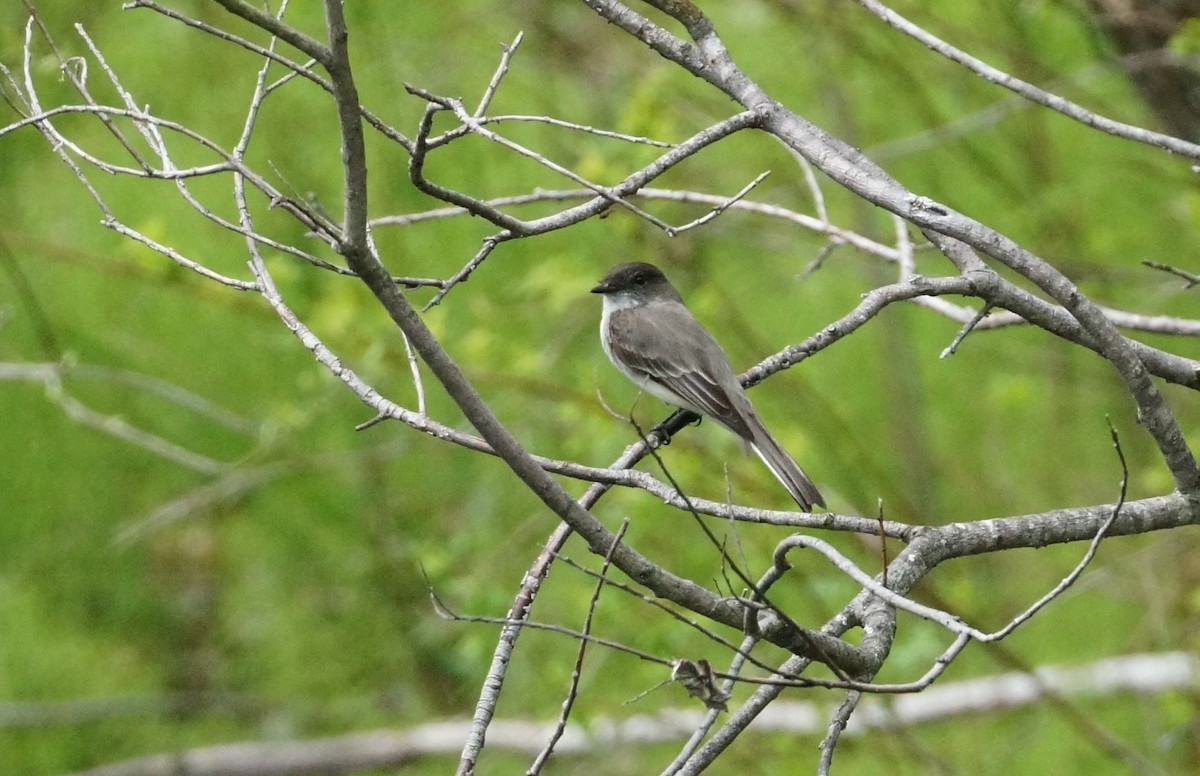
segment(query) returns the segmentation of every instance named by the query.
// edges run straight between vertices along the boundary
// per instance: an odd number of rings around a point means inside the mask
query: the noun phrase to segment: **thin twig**
[[[540,752],[526,772],[528,776],[539,774],[553,752],[555,746],[562,736],[564,732],[576,699],[588,642],[586,637],[591,635],[591,626],[600,595],[604,587],[605,577],[611,564],[612,552],[622,540],[630,522],[626,517],[616,532],[612,546],[605,556],[590,598],[583,626],[581,632],[585,638],[580,640],[572,672],[567,695],[563,702],[560,714],[554,730],[544,749]]]
[[[1200,274],[1185,271],[1170,265],[1150,260],[1143,260],[1142,264],[1151,268],[1160,270],[1184,279],[1186,282],[1183,288],[1188,289],[1200,284]]]
[[[88,105],[96,106],[96,102],[92,97],[86,83],[86,64],[80,73],[70,66],[71,62],[63,56],[40,15],[30,0],[23,0],[31,19],[35,21],[44,39],[58,61],[60,70],[71,82],[75,89],[85,100]],[[136,160],[141,161],[139,154],[105,114],[98,114],[98,118],[126,151]],[[115,75],[100,55],[98,50],[84,31],[82,25],[76,23],[75,28],[83,38],[120,93],[126,94],[115,79]],[[73,61],[83,62],[82,57]]]
[[[980,309],[971,320],[966,325],[961,328],[952,341],[941,353],[939,358],[944,359],[954,354],[959,346],[965,338],[991,311],[993,307],[991,302],[985,302]]]
[[[683,232],[707,223],[716,218],[735,203],[747,195],[751,190],[759,185],[771,172],[764,171],[729,199],[716,205],[706,214],[688,223],[668,229],[667,236],[676,236]]]
[[[523,31],[519,31],[510,45],[502,45],[502,55],[496,70],[487,86],[473,115],[474,118],[479,119],[486,113],[503,77],[507,74],[510,62],[523,38]]]
[[[409,93],[426,100],[430,105],[453,112],[456,118],[475,133],[539,164],[589,189],[612,204],[620,206],[658,227],[669,234],[671,227],[660,219],[629,202],[609,188],[593,183],[569,168],[549,159],[542,154],[493,132],[468,113],[459,99],[435,95],[422,88],[405,83],[405,88]],[[418,138],[418,147],[422,146],[421,137],[426,136],[431,122],[423,120]],[[422,183],[430,194],[442,188],[421,177]],[[508,229],[513,229],[512,225],[505,223],[510,217],[495,222]],[[430,119],[433,114],[428,110],[425,115]],[[418,178],[411,178],[417,184]]]
[[[484,239],[480,248],[472,258],[452,276],[442,283],[439,290],[424,307],[422,311],[427,311],[440,303],[451,290],[458,284],[466,281],[470,276],[488,257],[500,243],[511,239],[515,236],[511,231],[505,230]]]
[[[858,691],[850,691],[838,708],[831,721],[826,734],[818,748],[821,754],[817,769],[818,776],[828,776],[832,763],[833,755],[841,735],[845,730],[850,718],[862,697],[862,693]]]

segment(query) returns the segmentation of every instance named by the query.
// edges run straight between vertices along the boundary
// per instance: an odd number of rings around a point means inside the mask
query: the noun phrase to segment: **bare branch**
[[[937,685],[921,695],[890,699],[886,708],[877,699],[865,698],[845,735],[859,735],[953,717],[1029,707],[1053,691],[1092,699],[1130,692],[1146,695],[1192,689],[1200,674],[1200,663],[1192,652],[1128,654],[1080,666],[1042,667],[1035,673],[1014,672]],[[332,773],[401,766],[422,757],[453,753],[470,721],[461,719],[426,724],[405,730],[380,730],[335,737],[275,743],[248,742],[199,748],[134,759],[75,773],[70,776],[152,776],[185,761],[192,776],[223,776],[247,763],[279,773],[317,772]],[[603,752],[677,740],[681,728],[691,727],[697,715],[693,709],[663,709],[653,717],[640,717],[634,726],[618,718],[596,719],[586,729],[569,725],[559,749],[563,756]],[[69,704],[25,704],[7,711],[6,716],[21,714],[23,719],[60,721],[97,718],[115,706],[129,707],[129,713],[156,713],[172,704],[172,698],[131,697],[76,701]],[[497,719],[488,743],[499,751],[533,755],[553,723],[516,719]],[[824,701],[803,699],[779,700],[778,713],[769,729],[798,736],[820,734]],[[0,724],[11,727],[9,719],[0,719]]]
[[[699,218],[677,227],[668,228],[667,232],[669,236],[675,236],[685,231],[708,223],[744,197],[757,186],[769,175],[769,171],[764,171],[732,197],[716,205],[707,213]]]
[[[1200,145],[1177,138],[1113,120],[1092,112],[1064,98],[1043,90],[989,65],[954,47],[901,16],[877,0],[858,0],[859,4],[889,25],[917,40],[927,48],[966,68],[990,83],[994,83],[1011,91],[1030,101],[1051,109],[1087,126],[1095,128],[1118,137],[1153,146],[1187,158],[1200,160]]]
[[[67,392],[62,382],[63,370],[58,364],[0,364],[0,380],[20,379],[42,382],[47,399],[59,406],[70,419],[142,448],[179,465],[205,475],[216,475],[227,471],[229,465],[169,441],[161,436],[145,430],[117,416],[97,411]]]
[[[299,64],[280,55],[271,48],[264,48],[250,41],[182,14],[151,0],[133,0],[123,5],[124,9],[146,8],[217,38],[234,44],[280,65],[289,70],[291,75],[305,78],[331,94],[333,87],[329,81],[312,72],[311,63]],[[411,152],[412,148],[412,141],[364,107],[362,111],[363,118],[376,130]],[[286,8],[285,2],[281,7]]]
[[[1182,278],[1186,281],[1184,288],[1189,289],[1200,284],[1200,275],[1182,270],[1172,266],[1158,262],[1147,260],[1143,260],[1143,264],[1154,269],[1157,269]]]
[[[473,118],[479,119],[486,113],[503,77],[507,74],[510,62],[521,42],[523,37],[523,32],[518,32],[511,44],[502,47],[502,56],[495,72],[485,90],[476,109],[472,114]]]
[[[845,730],[851,716],[857,708],[863,694],[857,691],[851,691],[838,708],[831,721],[826,735],[822,740],[819,746],[821,754],[817,770],[818,776],[829,776],[834,752],[842,734]]]

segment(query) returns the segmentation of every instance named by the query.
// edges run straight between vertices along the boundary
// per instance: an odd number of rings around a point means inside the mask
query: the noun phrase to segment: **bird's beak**
[[[591,289],[591,293],[602,294],[609,293],[613,289],[603,281],[595,286]]]

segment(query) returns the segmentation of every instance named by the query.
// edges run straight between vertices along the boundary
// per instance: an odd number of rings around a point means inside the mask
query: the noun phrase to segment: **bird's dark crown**
[[[654,265],[644,262],[629,262],[613,266],[606,274],[600,284],[593,288],[592,292],[601,294],[633,290],[662,284],[670,286],[664,274]]]

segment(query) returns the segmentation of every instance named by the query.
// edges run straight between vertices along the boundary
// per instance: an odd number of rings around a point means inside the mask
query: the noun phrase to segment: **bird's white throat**
[[[609,341],[609,328],[611,315],[619,311],[637,306],[639,302],[629,292],[613,292],[602,295],[602,316],[600,324],[600,337],[603,349],[610,360],[624,373],[637,381],[619,360],[614,358]]]
[[[640,306],[645,303],[627,291],[604,293],[602,299],[602,316],[600,324],[600,331],[602,344],[607,355],[624,373],[630,374],[618,360],[613,358],[608,341],[609,324],[611,315],[619,311]]]
[[[606,317],[614,312],[625,309],[638,306],[644,303],[628,291],[619,291],[603,294],[602,299],[602,314]]]

